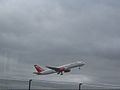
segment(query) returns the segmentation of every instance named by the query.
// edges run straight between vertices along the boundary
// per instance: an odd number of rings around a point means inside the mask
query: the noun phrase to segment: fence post
[[[82,83],[79,83],[79,90],[81,90]]]
[[[32,79],[30,79],[29,82],[29,90],[31,89],[31,85]]]

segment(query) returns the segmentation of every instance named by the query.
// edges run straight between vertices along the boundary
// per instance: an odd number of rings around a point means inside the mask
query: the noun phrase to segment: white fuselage
[[[84,63],[80,61],[79,61],[72,63],[63,65],[58,67],[59,68],[65,67],[63,68],[67,69],[71,70],[71,69],[76,67],[80,67],[84,65]],[[45,75],[54,73],[58,73],[54,70],[48,69],[42,72],[36,74],[38,75]]]

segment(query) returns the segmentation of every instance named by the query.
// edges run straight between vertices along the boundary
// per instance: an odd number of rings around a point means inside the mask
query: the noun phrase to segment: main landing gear
[[[63,72],[58,72],[57,74],[63,75]]]

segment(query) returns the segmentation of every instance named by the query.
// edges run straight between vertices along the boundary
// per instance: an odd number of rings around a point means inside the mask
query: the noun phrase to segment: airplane
[[[40,75],[46,75],[56,73],[62,75],[63,75],[63,71],[65,73],[70,72],[72,68],[79,67],[79,70],[81,66],[85,65],[85,63],[81,61],[76,61],[78,62],[69,63],[71,64],[67,64],[60,66],[56,67],[48,66],[45,67],[49,69],[45,70],[38,65],[34,65],[35,68],[37,72],[33,72],[33,74]]]

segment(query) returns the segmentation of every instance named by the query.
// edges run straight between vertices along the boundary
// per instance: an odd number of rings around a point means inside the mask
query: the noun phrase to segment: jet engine
[[[69,69],[65,69],[64,72],[66,73],[72,71]]]

